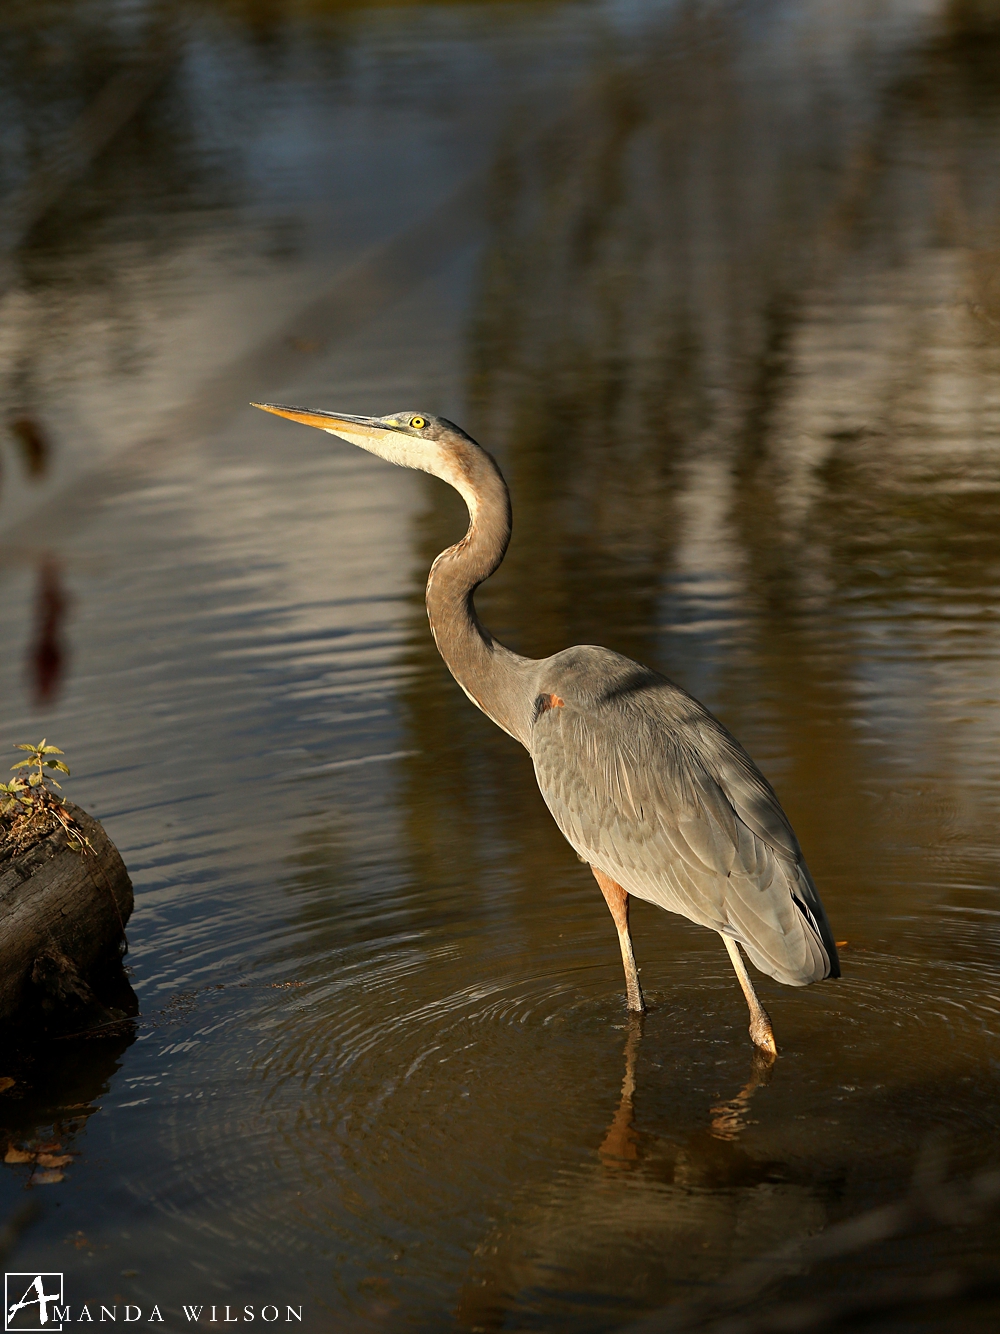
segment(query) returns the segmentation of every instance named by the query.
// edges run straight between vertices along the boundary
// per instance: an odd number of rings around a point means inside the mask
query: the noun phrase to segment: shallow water
[[[958,1172],[996,1162],[1000,1098],[999,749],[1000,43],[987,6],[532,7],[188,9],[176,64],[131,120],[22,240],[3,307],[5,411],[22,424],[2,441],[2,738],[55,738],[75,770],[68,793],[106,822],[137,888],[128,960],[142,1013],[133,1039],[79,1042],[37,1056],[0,1105],[13,1143],[57,1140],[78,1155],[61,1182],[29,1188],[44,1207],[6,1263],[65,1272],[69,1302],[159,1304],[169,1328],[186,1327],[183,1304],[302,1306],[309,1329],[607,1329],[697,1292],[748,1259],[903,1193],[922,1146],[944,1136]],[[632,928],[651,1013],[628,1024],[615,934],[599,893],[544,811],[526,755],[468,705],[434,652],[421,600],[429,560],[463,529],[460,503],[440,485],[244,407],[250,396],[365,412],[408,406],[456,417],[497,453],[512,488],[516,535],[506,565],[478,597],[483,620],[517,649],[540,656],[574,642],[602,642],[666,671],[715,710],[771,777],[795,825],[843,949],[843,979],[798,992],[760,981],[782,1052],[771,1073],[753,1061],[742,998],[717,938],[639,902]],[[23,135],[7,134],[4,179],[13,191],[116,66],[147,41],[133,8],[10,6],[6,52],[18,42]],[[974,1227],[857,1257],[850,1278],[996,1262],[989,1230]],[[23,1201],[29,1168],[0,1172],[0,1210]]]

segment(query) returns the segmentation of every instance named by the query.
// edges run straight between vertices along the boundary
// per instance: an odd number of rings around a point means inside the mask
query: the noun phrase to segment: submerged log
[[[84,853],[69,845],[66,831],[60,827],[18,857],[0,864],[0,1023],[39,1029],[53,1036],[91,1030],[137,1014],[137,1001],[124,975],[121,960],[126,948],[125,927],[134,906],[133,888],[122,859],[100,823],[69,802],[64,809],[90,845]]]

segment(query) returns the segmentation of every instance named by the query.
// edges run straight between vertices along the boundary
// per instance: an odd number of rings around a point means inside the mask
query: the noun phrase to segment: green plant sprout
[[[29,752],[28,756],[11,766],[12,772],[25,768],[32,770],[27,776],[18,775],[6,783],[0,783],[0,816],[8,818],[10,828],[6,831],[10,835],[17,823],[46,815],[63,827],[67,835],[68,846],[84,854],[92,849],[88,839],[76,828],[72,818],[64,811],[65,800],[52,789],[61,789],[61,785],[48,770],[56,770],[70,777],[70,770],[64,762],[53,757],[65,754],[57,747],[48,744],[44,737],[38,745],[20,743],[14,748]]]
[[[34,787],[46,784],[46,780],[58,789],[62,787],[57,781],[44,773],[44,768],[52,768],[70,776],[70,771],[66,764],[61,761],[45,757],[52,755],[64,755],[63,751],[57,747],[48,745],[44,737],[38,745],[18,744],[15,748],[30,752],[29,757],[11,766],[12,771],[35,764],[37,772],[29,777],[29,786]]]

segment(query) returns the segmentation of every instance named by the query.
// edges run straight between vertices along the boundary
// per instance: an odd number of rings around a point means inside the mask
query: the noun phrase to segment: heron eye
[[[410,424],[412,428],[419,430],[424,428],[426,425],[426,419],[420,416],[414,416],[411,420]]]

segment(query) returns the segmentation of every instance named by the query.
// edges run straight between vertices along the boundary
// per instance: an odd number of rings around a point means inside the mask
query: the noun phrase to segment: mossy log
[[[69,846],[64,828],[57,829],[18,857],[0,864],[0,1023],[41,1030],[53,1036],[90,1030],[124,1020],[138,1011],[135,996],[125,978],[121,960],[126,948],[125,927],[134,906],[133,888],[121,856],[99,822],[68,802],[65,810],[91,846],[83,853]]]

